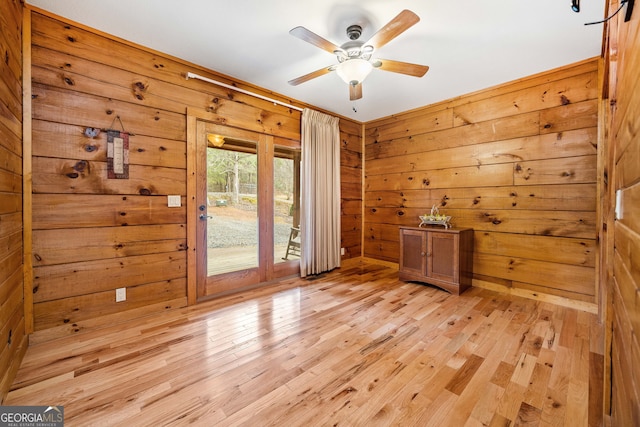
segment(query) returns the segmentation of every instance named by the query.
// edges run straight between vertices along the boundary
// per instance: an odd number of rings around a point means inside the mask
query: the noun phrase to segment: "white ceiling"
[[[81,0],[26,0],[29,4],[122,38],[183,59],[296,100],[363,122],[405,111],[600,55],[603,24],[585,26],[584,23],[603,19],[604,0],[582,0],[580,13],[572,12],[569,0],[461,0],[455,1],[415,0]],[[430,71],[420,78],[374,69],[363,83],[363,98],[355,102],[349,101],[347,85],[334,72],[294,87],[286,81],[338,62],[333,55],[290,35],[289,30],[297,26],[303,26],[337,45],[347,42],[346,27],[355,23],[363,25],[362,39],[366,40],[404,9],[410,9],[421,18],[419,22],[376,52],[376,56],[387,59],[429,65]]]

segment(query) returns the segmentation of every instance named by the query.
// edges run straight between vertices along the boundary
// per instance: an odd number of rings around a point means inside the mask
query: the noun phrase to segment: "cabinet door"
[[[403,272],[424,276],[426,272],[426,233],[418,230],[409,230],[403,229],[400,235],[400,246],[401,250],[400,255],[400,267]]]
[[[433,231],[428,233],[427,260],[427,276],[434,279],[455,283],[457,283],[459,278],[459,272],[457,267],[459,262],[459,252],[457,235],[453,233],[444,233]]]

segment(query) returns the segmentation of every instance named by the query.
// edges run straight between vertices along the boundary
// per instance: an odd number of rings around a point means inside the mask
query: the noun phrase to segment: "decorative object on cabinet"
[[[439,213],[439,209],[438,209],[437,205],[432,205],[431,211],[429,215],[423,215],[419,216],[421,222],[419,225],[419,227],[431,225],[443,225],[445,229],[451,227],[450,221],[452,216],[447,216]]]
[[[453,294],[459,295],[471,286],[473,270],[473,230],[448,228],[442,229],[430,227],[409,227],[401,226],[400,232],[399,280],[425,282],[443,289]]]

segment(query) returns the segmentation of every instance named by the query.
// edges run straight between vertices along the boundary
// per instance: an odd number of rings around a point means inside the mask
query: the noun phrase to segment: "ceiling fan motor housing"
[[[346,33],[350,40],[356,40],[361,36],[362,32],[362,27],[359,25],[352,25],[347,28]]]

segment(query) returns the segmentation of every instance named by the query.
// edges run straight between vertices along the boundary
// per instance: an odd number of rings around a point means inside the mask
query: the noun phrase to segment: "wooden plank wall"
[[[341,207],[342,211],[341,220],[341,247],[345,249],[342,259],[358,257],[362,255],[362,160],[363,145],[362,140],[363,129],[362,125],[347,121],[341,120],[340,125],[342,147],[341,152],[341,194],[342,202]]]
[[[596,193],[598,85],[598,60],[593,59],[419,109],[365,124],[364,256],[397,262],[399,251],[398,226],[403,225],[419,225],[419,214],[427,214],[435,203],[442,213],[453,216],[452,223],[459,227],[470,227],[475,230],[474,285],[533,295],[547,294],[557,301],[566,298],[595,310],[596,220]]]
[[[0,2],[0,52],[2,59],[0,63],[0,345],[0,404],[3,401],[19,366],[27,346],[23,298],[24,277],[23,272],[23,228],[22,223],[23,203],[22,190],[23,186],[22,107],[22,77],[23,73],[22,46],[23,5],[19,0]]]
[[[606,204],[613,212],[616,202],[616,191],[620,192],[621,209],[618,219],[614,219],[614,212],[609,213],[606,229],[613,230],[613,241],[609,241],[607,256],[609,260],[606,277],[609,314],[607,318],[610,326],[611,364],[611,425],[618,426],[640,425],[640,345],[638,335],[640,331],[640,115],[640,12],[637,4],[629,22],[623,22],[624,11],[608,25],[606,36],[606,65],[608,72],[605,83],[605,96],[610,106],[607,124],[608,148],[606,153],[610,186]],[[619,1],[612,1],[609,5],[609,10],[616,10],[619,6]]]
[[[186,305],[186,108],[193,107],[213,113],[218,123],[296,140],[300,138],[300,112],[198,80],[185,80],[189,71],[274,98],[278,96],[173,58],[34,10],[32,14],[33,153],[33,256],[35,332],[30,338],[36,342],[89,330],[124,319]],[[86,136],[85,129],[121,128],[119,117],[126,131],[131,131],[129,180],[106,180],[106,135],[103,131],[96,137]],[[359,154],[360,125],[341,118],[344,173],[357,186],[356,176],[362,169]],[[349,249],[348,256],[359,256],[360,241],[349,231],[345,243]],[[344,208],[350,212],[358,210],[357,194],[349,186]],[[182,195],[183,208],[167,208],[167,194]],[[127,301],[116,303],[114,289],[127,286]]]

